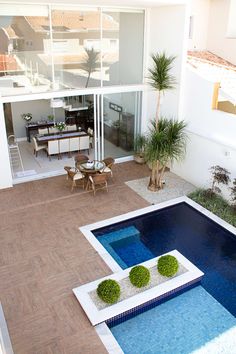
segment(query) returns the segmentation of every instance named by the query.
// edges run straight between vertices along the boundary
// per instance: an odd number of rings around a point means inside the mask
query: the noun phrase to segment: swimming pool
[[[82,227],[81,231],[112,270],[116,272],[133,265],[176,249],[205,273],[200,285],[189,290],[170,297],[168,301],[151,305],[146,304],[141,310],[135,311],[107,321],[97,328],[97,332],[109,352],[113,353],[138,354],[185,354],[189,353],[200,354],[235,354],[236,340],[236,253],[236,229],[188,198],[181,197],[174,200],[158,204],[93,224]]]
[[[187,203],[183,202],[127,220],[91,231],[122,268],[126,268],[149,259],[170,251],[176,249],[200,269],[205,273],[202,283],[203,288],[209,293],[232,314],[236,317],[236,236],[215,222],[198,211]]]

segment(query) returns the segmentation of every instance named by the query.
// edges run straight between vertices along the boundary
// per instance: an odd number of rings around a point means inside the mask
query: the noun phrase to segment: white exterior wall
[[[232,178],[236,178],[236,142],[235,138],[236,126],[235,116],[227,113],[211,109],[213,90],[213,83],[205,80],[187,68],[186,77],[184,111],[183,118],[188,122],[189,137],[186,156],[184,162],[173,165],[173,171],[185,179],[199,187],[205,187],[209,186],[210,180],[210,175],[209,168],[214,165],[219,165],[230,170]],[[224,193],[225,197],[229,198],[229,194],[228,190],[224,189]]]
[[[177,57],[173,65],[173,69],[172,74],[176,77],[178,84],[174,90],[166,92],[166,93],[162,101],[161,110],[161,114],[171,117],[177,117],[179,112],[180,98],[180,89],[182,81],[182,74],[186,35],[186,22],[187,20],[186,16],[187,12],[185,5],[180,5],[176,6],[166,6],[148,9],[147,14],[147,35],[146,52],[147,54],[145,67],[149,68],[152,64],[150,56],[153,53],[165,51],[167,55],[174,55]],[[148,122],[155,117],[157,100],[155,91],[150,88],[147,92],[144,93],[143,102],[142,127],[143,132],[147,130]],[[148,77],[148,72],[146,70],[145,77]]]
[[[4,115],[3,106],[4,105],[0,104],[0,167],[1,165],[0,174],[0,189],[5,188],[12,187],[12,179],[10,163],[9,156],[7,138],[6,133],[6,129]]]
[[[210,0],[192,0],[190,3],[190,11],[189,13],[193,20],[193,27],[192,36],[193,37],[188,40],[188,49],[191,50],[206,50],[207,46],[207,40],[208,24],[209,16]]]
[[[236,65],[236,38],[227,38],[228,30],[229,19],[230,5],[230,0],[212,0],[211,3],[209,21],[208,36],[207,45],[207,49],[217,55],[227,60]]]

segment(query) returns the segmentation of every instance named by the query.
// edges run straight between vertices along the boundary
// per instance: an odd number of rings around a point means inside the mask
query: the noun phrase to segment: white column
[[[12,187],[12,176],[10,163],[8,147],[6,132],[5,120],[4,115],[3,105],[4,104],[0,103],[0,189],[11,187]]]

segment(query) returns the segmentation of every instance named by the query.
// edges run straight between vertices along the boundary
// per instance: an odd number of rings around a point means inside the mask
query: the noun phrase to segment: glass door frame
[[[134,122],[134,137],[141,132],[141,126],[142,104],[142,99],[143,87],[141,91],[139,87],[133,87],[133,90],[126,90],[114,91],[110,90],[105,92],[98,93],[93,95],[94,99],[94,158],[97,160],[103,160],[105,156],[104,131],[104,94],[125,93],[135,93]],[[133,154],[122,157],[116,159],[117,161],[131,158]]]

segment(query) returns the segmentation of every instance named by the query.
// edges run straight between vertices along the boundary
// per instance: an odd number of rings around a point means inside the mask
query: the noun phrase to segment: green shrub
[[[231,224],[236,227],[236,216],[235,209],[221,196],[214,193],[213,194],[209,196],[209,194],[206,190],[202,189],[198,189],[187,196],[190,198],[215,214],[227,222]]]
[[[135,286],[139,288],[146,286],[149,283],[150,279],[150,272],[146,267],[139,265],[141,266],[136,266],[132,268],[129,274],[129,278],[131,283]]]
[[[108,279],[103,281],[98,285],[97,290],[97,295],[105,302],[109,304],[113,304],[113,303],[117,302],[120,296],[120,292],[121,292],[119,283],[117,281],[110,279]]]
[[[170,255],[167,255],[160,257],[158,260],[157,268],[160,274],[167,277],[171,277],[175,275],[177,273],[178,269],[179,266],[178,261],[174,256]]]

